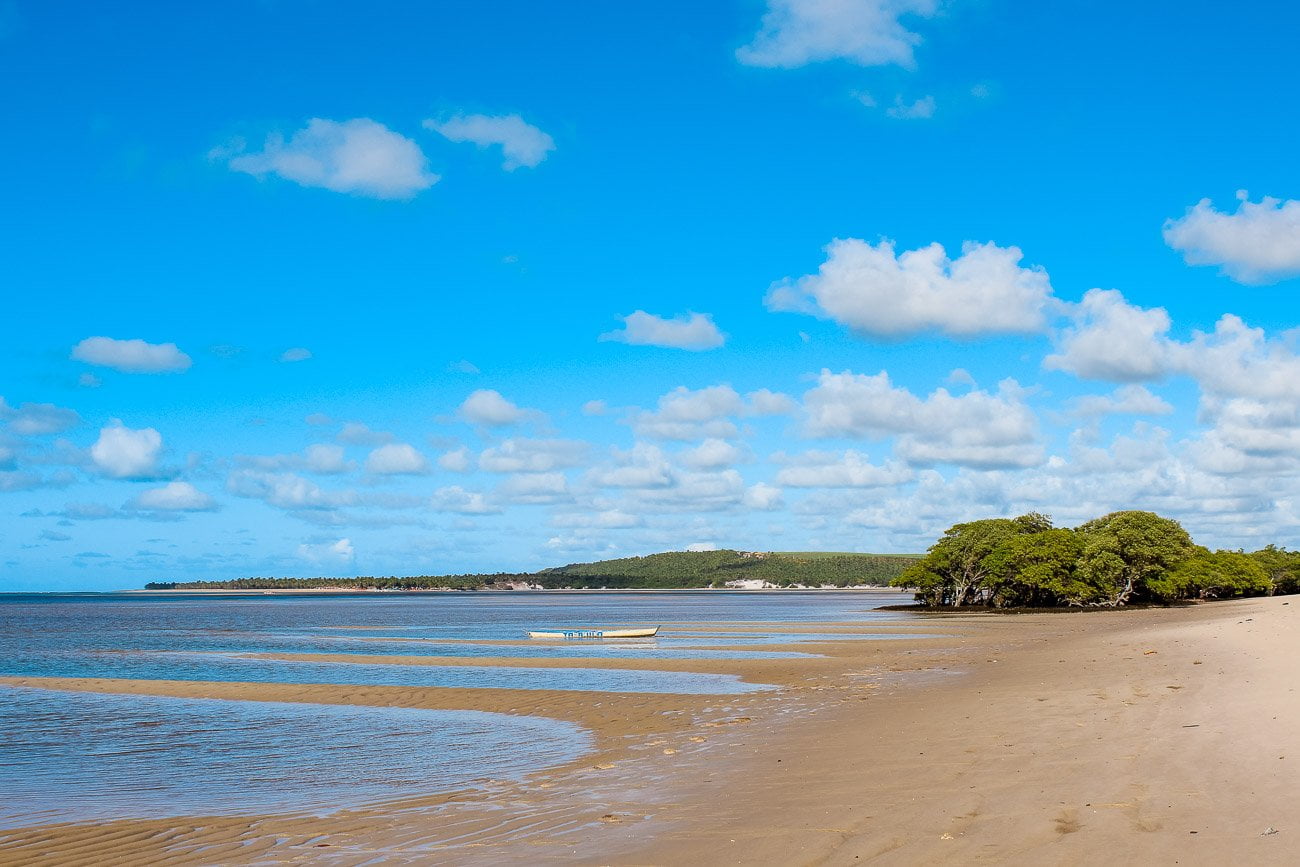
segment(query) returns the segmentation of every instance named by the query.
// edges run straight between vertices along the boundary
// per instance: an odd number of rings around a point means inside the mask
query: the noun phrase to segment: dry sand
[[[821,864],[1015,863],[1020,864],[1300,864],[1300,771],[1300,672],[1300,596],[1160,610],[1016,616],[973,614],[919,620],[914,631],[946,636],[892,641],[823,641],[786,646],[826,656],[794,659],[558,661],[550,664],[731,673],[782,687],[772,692],[723,697],[547,691],[8,678],[5,683],[146,694],[492,710],[573,720],[596,732],[596,754],[527,779],[327,816],[216,817],[51,826],[0,833],[0,863],[121,864],[360,863]],[[446,659],[375,656],[362,660],[445,665]],[[539,665],[505,653],[489,664]]]

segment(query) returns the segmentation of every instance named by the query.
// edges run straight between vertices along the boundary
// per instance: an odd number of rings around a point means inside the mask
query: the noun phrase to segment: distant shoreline
[[[742,594],[808,592],[871,592],[895,594],[908,592],[897,588],[872,585],[853,586],[738,588],[551,588],[505,589],[474,588],[470,589],[448,588],[419,588],[395,590],[387,589],[346,588],[218,589],[137,589],[110,591],[112,595],[156,596],[207,595],[218,596],[237,595],[347,595],[390,596],[482,594],[486,595],[580,593],[584,594],[603,593],[633,594],[650,593],[738,593]]]

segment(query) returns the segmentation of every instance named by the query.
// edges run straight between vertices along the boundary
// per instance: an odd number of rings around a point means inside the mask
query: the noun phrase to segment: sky
[[[1018,0],[745,0],[626,2],[234,0],[218,5],[0,0],[0,289],[6,327],[0,355],[0,590],[110,590],[169,580],[512,571],[683,548],[921,552],[953,522],[1039,511],[1068,527],[1117,509],[1149,509],[1179,520],[1207,547],[1300,546],[1300,363],[1294,295],[1300,287],[1300,186],[1295,149],[1300,68],[1276,40],[1300,25],[1300,11],[1282,2],[1029,3]]]

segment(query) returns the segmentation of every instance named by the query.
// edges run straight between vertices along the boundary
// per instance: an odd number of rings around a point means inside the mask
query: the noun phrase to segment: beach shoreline
[[[0,684],[176,696],[485,710],[573,720],[595,734],[594,754],[512,783],[339,812],[329,816],[213,817],[52,826],[0,833],[0,863],[49,858],[60,861],[205,863],[294,862],[329,856],[332,864],[360,863],[381,851],[386,863],[493,863],[557,861],[612,864],[731,863],[1082,863],[1122,853],[1124,861],[1286,863],[1300,856],[1300,828],[1285,823],[1300,786],[1285,769],[1299,759],[1295,616],[1300,604],[1276,597],[1081,617],[1030,614],[1007,617],[976,612],[860,626],[861,633],[921,633],[931,637],[884,641],[791,641],[780,648],[821,654],[797,658],[559,661],[548,664],[729,673],[780,689],[740,696],[620,695],[560,691],[4,678]],[[444,658],[389,658],[403,664],[448,664]],[[503,653],[493,664],[537,665]]]

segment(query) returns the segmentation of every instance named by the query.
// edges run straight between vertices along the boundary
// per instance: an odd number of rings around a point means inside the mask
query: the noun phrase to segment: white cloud
[[[928,95],[909,103],[905,102],[900,95],[895,98],[894,105],[885,110],[886,116],[897,119],[928,119],[934,116],[936,108],[936,102],[933,96]]]
[[[89,364],[108,367],[127,373],[160,373],[183,372],[191,366],[193,360],[173,343],[152,344],[140,339],[121,340],[100,336],[94,336],[83,340],[73,347],[71,357]]]
[[[469,361],[463,359],[448,365],[448,370],[452,372],[462,373],[470,375],[476,375],[481,373],[481,369]]]
[[[472,457],[468,448],[462,446],[454,450],[443,453],[437,460],[438,466],[446,471],[461,473],[468,472],[472,466]]]
[[[310,350],[302,347],[294,347],[284,351],[280,357],[280,361],[290,363],[308,360],[313,357]]]
[[[797,403],[788,395],[764,388],[750,393],[746,396],[750,404],[750,409],[753,414],[761,416],[786,415],[796,411]]]
[[[768,0],[768,9],[762,19],[760,29],[751,43],[736,50],[740,62],[751,66],[792,68],[815,62],[840,59],[863,66],[894,65],[910,68],[914,66],[913,50],[921,41],[921,37],[903,25],[900,19],[908,14],[927,18],[936,12],[937,0]]]
[[[158,460],[162,451],[163,441],[159,432],[153,428],[133,429],[126,427],[119,421],[113,420],[110,425],[101,429],[98,439],[90,448],[91,459],[103,474],[114,478],[135,479],[155,477],[158,473]]]
[[[1181,252],[1188,265],[1218,265],[1225,274],[1238,282],[1250,284],[1270,283],[1300,275],[1300,200],[1281,200],[1267,196],[1257,203],[1251,202],[1245,190],[1237,192],[1239,203],[1236,213],[1219,212],[1208,199],[1203,199],[1188,210],[1182,218],[1166,220],[1163,229],[1164,240],[1172,248]]]
[[[501,511],[500,507],[491,502],[480,492],[468,491],[459,486],[448,486],[436,490],[429,504],[434,511],[450,512],[468,515],[477,515],[496,514]]]
[[[309,446],[299,454],[281,454],[261,456],[236,456],[236,461],[240,464],[265,471],[302,470],[324,475],[345,473],[354,469],[355,465],[346,459],[344,450],[341,446],[330,444],[314,444]]]
[[[4,399],[0,396],[0,420],[5,421],[10,431],[21,436],[39,436],[63,432],[80,424],[82,420],[76,411],[47,403],[24,403],[16,407],[9,406]]]
[[[424,127],[441,135],[454,142],[472,142],[480,148],[500,146],[504,157],[503,168],[509,172],[521,167],[536,167],[556,148],[552,137],[538,128],[524,121],[519,115],[490,116],[480,115],[458,115],[444,121],[425,120]]]
[[[1041,463],[1042,452],[1037,440],[1037,418],[1023,401],[1023,391],[1013,380],[1003,380],[996,394],[979,390],[956,396],[941,387],[923,400],[904,388],[893,387],[886,372],[870,376],[846,371],[837,375],[823,369],[816,386],[804,395],[807,434],[818,437],[863,437],[881,439],[896,434],[895,455],[913,464],[949,463],[980,468],[1025,467]]]
[[[558,473],[529,473],[510,477],[498,487],[495,493],[496,497],[505,502],[517,504],[552,504],[571,500],[565,475]]]
[[[471,393],[459,407],[458,413],[461,418],[469,423],[495,427],[506,426],[540,417],[540,412],[522,408],[507,399],[496,390],[480,389]]]
[[[936,244],[895,255],[894,243],[886,239],[874,245],[859,239],[837,239],[826,247],[827,258],[816,274],[773,284],[765,301],[770,310],[808,313],[833,320],[862,333],[882,337],[898,337],[934,330],[958,337],[994,333],[1033,333],[1046,328],[1046,310],[1052,302],[1052,287],[1044,269],[1019,267],[1023,255],[1019,248],[966,242],[958,259],[949,259],[942,245]]]
[[[440,180],[438,176],[429,172],[424,154],[415,142],[368,118],[358,118],[340,122],[315,117],[286,141],[280,133],[268,135],[262,152],[231,155],[229,148],[213,152],[213,157],[226,158],[231,169],[258,177],[274,174],[304,186],[383,199],[408,199]]]
[[[562,513],[553,515],[550,522],[552,526],[566,528],[617,529],[625,529],[643,526],[645,522],[641,516],[616,509],[608,509],[597,512],[586,512]]]
[[[211,496],[199,490],[189,483],[180,481],[173,481],[162,487],[143,491],[127,504],[128,508],[145,511],[210,511],[216,509],[216,503]]]
[[[605,415],[608,411],[608,407],[605,401],[597,399],[593,399],[584,403],[581,410],[584,415],[596,417]]]
[[[1218,397],[1246,397],[1266,401],[1300,401],[1300,356],[1295,352],[1294,333],[1286,336],[1290,339],[1269,340],[1262,328],[1252,328],[1236,315],[1228,314],[1220,318],[1212,333],[1194,332],[1191,340],[1171,350],[1178,370],[1194,377],[1205,392]]]
[[[670,484],[663,487],[646,487],[632,492],[637,510],[676,513],[695,511],[720,511],[734,508],[741,503],[746,491],[743,477],[735,469],[729,469],[718,472],[673,473]]]
[[[725,342],[725,335],[717,328],[710,315],[691,312],[681,317],[669,319],[638,310],[623,318],[625,328],[601,334],[598,340],[622,342],[633,345],[643,345],[699,351],[721,347]]]
[[[595,467],[587,473],[588,480],[596,486],[632,489],[640,489],[666,487],[673,484],[674,478],[671,464],[662,450],[655,446],[638,443],[629,451],[613,449],[613,461],[611,465]]]
[[[350,539],[345,538],[330,542],[324,542],[311,544],[305,543],[299,545],[297,551],[299,557],[316,564],[322,564],[343,565],[352,563],[355,558],[355,549]]]
[[[227,480],[227,490],[237,496],[259,499],[275,507],[291,510],[316,509],[329,509],[354,503],[357,497],[351,491],[327,492],[311,481],[292,473],[276,473],[245,469],[232,472]]]
[[[1059,352],[1044,358],[1043,367],[1069,372],[1084,378],[1123,382],[1134,382],[1163,378],[1169,371],[1171,362],[1168,335],[1171,323],[1168,313],[1162,308],[1145,309],[1129,304],[1117,290],[1091,289],[1074,309],[1072,316],[1074,324],[1062,332],[1057,340]]]
[[[716,470],[731,466],[745,459],[749,455],[746,451],[724,440],[713,438],[705,440],[696,447],[679,453],[678,460],[685,466],[699,470]]]
[[[1166,401],[1143,386],[1130,384],[1121,387],[1108,395],[1088,395],[1080,397],[1073,401],[1072,411],[1075,415],[1087,417],[1094,416],[1123,414],[1140,415],[1159,415],[1173,412],[1173,406]]]
[[[569,440],[508,439],[498,446],[486,449],[479,456],[478,464],[481,469],[497,473],[543,473],[580,465],[590,447],[585,442]]]
[[[394,437],[391,433],[373,430],[363,423],[357,422],[350,422],[345,424],[337,435],[338,441],[351,445],[379,445],[393,441]]]
[[[305,467],[311,472],[321,474],[336,474],[349,471],[353,466],[345,459],[344,449],[340,446],[329,444],[314,444],[307,447],[304,452]]]
[[[787,464],[776,475],[777,484],[792,487],[843,488],[866,488],[891,487],[913,480],[914,472],[904,464],[894,462],[881,466],[870,463],[868,456],[854,450],[847,450],[841,453],[822,451],[811,451],[796,456],[776,455],[774,459]]]
[[[783,507],[782,491],[778,488],[764,483],[757,483],[747,488],[743,496],[743,504],[752,509],[766,511],[772,511]]]
[[[408,443],[391,443],[380,446],[372,451],[366,459],[365,467],[367,472],[376,475],[385,475],[422,474],[428,472],[429,466],[426,457]]]
[[[679,387],[661,397],[655,411],[639,411],[631,417],[630,422],[637,435],[649,438],[687,441],[711,437],[724,439],[738,436],[739,430],[730,417],[738,415],[745,411],[745,405],[740,395],[728,385],[718,385],[695,390]]]

